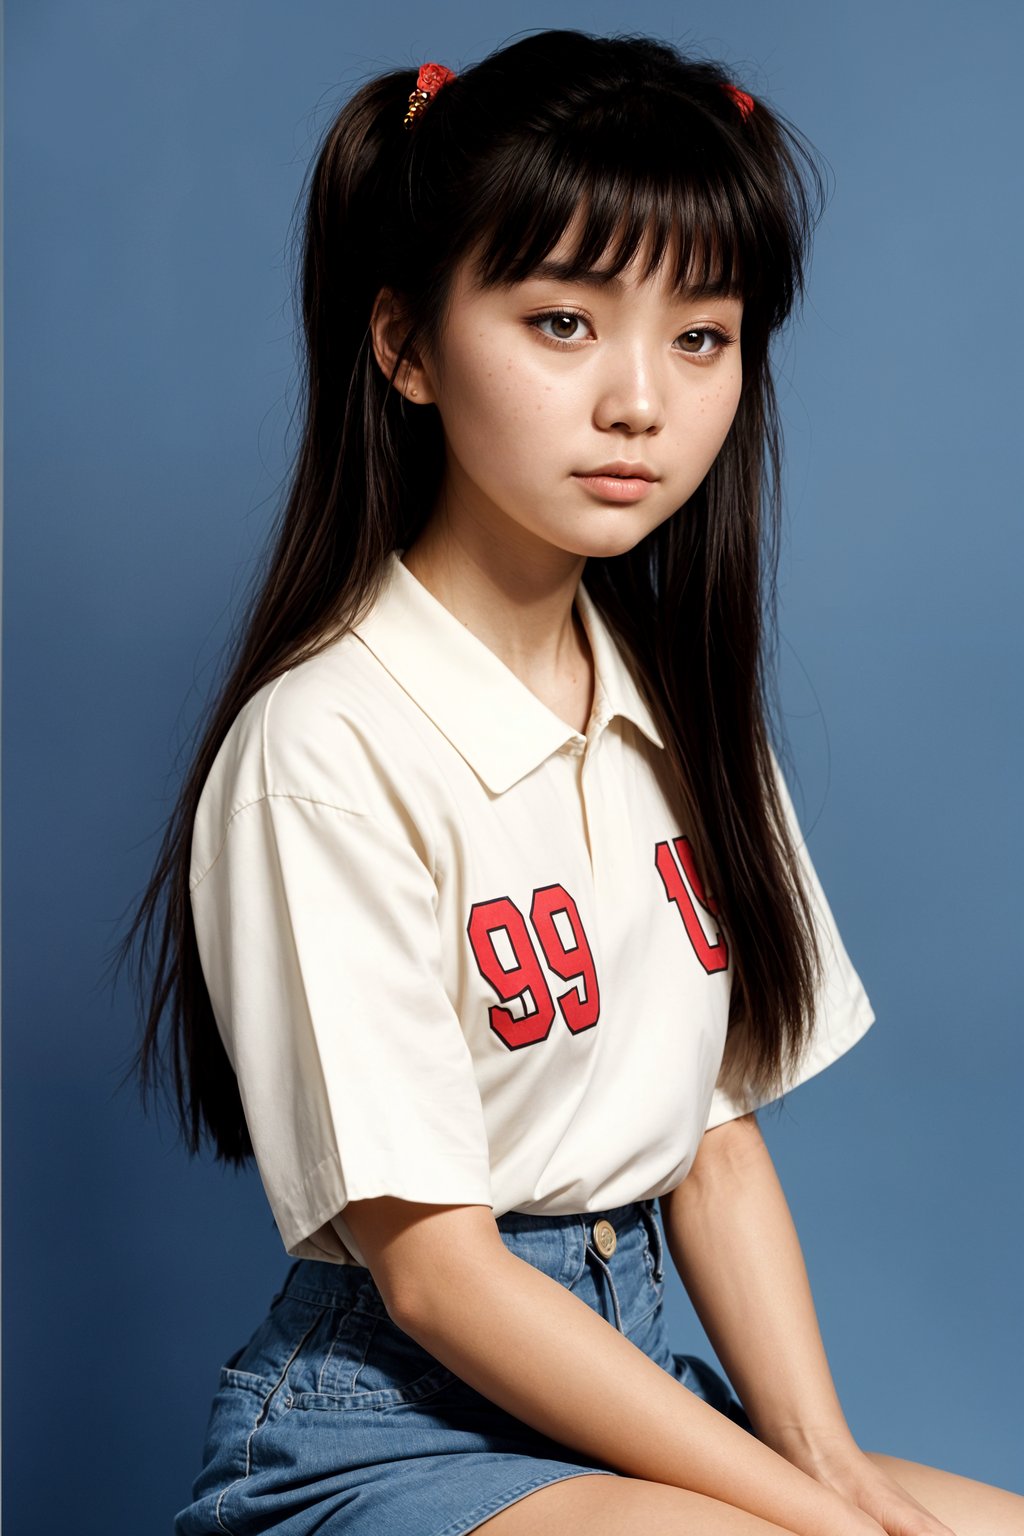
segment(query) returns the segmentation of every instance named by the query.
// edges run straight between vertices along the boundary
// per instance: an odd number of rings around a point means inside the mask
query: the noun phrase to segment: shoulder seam
[[[289,667],[275,681],[264,702],[261,714],[260,727],[260,748],[264,790],[269,791],[270,776],[268,769],[267,724],[271,704],[278,689],[291,669]]]
[[[222,838],[215,854],[201,874],[190,880],[189,889],[190,895],[206,877],[218,861],[226,846],[228,830],[235,819],[241,812],[267,800],[278,799],[307,802],[347,815],[368,820],[368,813],[327,801],[314,796],[266,790],[260,794],[234,808],[226,821]]]

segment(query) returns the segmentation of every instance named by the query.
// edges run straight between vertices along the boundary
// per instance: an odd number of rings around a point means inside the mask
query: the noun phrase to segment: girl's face
[[[546,274],[572,248],[564,237],[538,272],[509,290],[472,287],[466,262],[457,274],[437,370],[425,366],[416,398],[435,401],[443,424],[447,463],[436,512],[456,527],[471,519],[478,533],[528,557],[547,547],[576,556],[610,556],[627,551],[680,507],[698,487],[722,446],[737,409],[742,381],[740,345],[741,299],[672,295],[667,262],[647,281],[636,280],[645,255],[642,247],[619,279],[605,286]],[[582,477],[617,463],[634,467],[648,480],[588,482]]]

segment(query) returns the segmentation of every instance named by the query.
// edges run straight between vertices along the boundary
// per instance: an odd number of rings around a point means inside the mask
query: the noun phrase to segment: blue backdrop
[[[434,58],[459,69],[522,29],[556,25],[620,31],[622,5],[443,3],[350,7],[313,0],[17,0],[6,17],[6,511],[4,627],[5,1512],[11,1536],[47,1528],[103,1536],[165,1530],[188,1495],[219,1363],[256,1323],[288,1265],[257,1179],[185,1157],[167,1115],[149,1121],[117,1083],[137,1035],[129,994],[104,984],[101,963],[151,869],[194,725],[217,681],[223,643],[265,537],[288,464],[296,380],[286,241],[295,198],[319,128],[368,73]],[[1018,1097],[1021,1083],[1019,750],[1021,677],[1019,388],[1021,211],[1018,193],[1020,7],[864,0],[819,8],[772,0],[638,0],[629,24],[730,62],[735,80],[770,98],[827,156],[835,187],[812,264],[809,302],[778,357],[788,452],[788,517],[782,574],[783,696],[800,779],[793,792],[842,932],[880,1017],[864,1043],[763,1120],[803,1239],[832,1365],[851,1424],[865,1447],[936,1463],[1022,1491],[1020,1379],[1024,1282]],[[677,1349],[707,1349],[676,1279],[669,1290]]]

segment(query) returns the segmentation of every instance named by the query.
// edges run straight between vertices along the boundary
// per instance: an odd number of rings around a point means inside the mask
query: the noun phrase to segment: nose
[[[642,343],[609,350],[606,367],[603,371],[595,413],[596,424],[605,430],[621,429],[634,434],[660,430],[664,422],[665,403],[663,387],[649,353]]]

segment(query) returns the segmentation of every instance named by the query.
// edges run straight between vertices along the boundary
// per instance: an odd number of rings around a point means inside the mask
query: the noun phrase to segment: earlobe
[[[378,294],[372,311],[370,323],[371,340],[377,362],[385,377],[399,393],[420,403],[429,403],[433,398],[424,369],[416,354],[408,355],[399,363],[399,357],[406,330],[406,322],[402,307],[392,290],[383,287]]]

